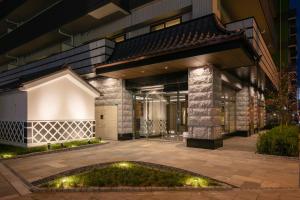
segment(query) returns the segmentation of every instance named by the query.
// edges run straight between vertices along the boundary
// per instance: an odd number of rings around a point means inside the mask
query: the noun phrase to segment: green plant
[[[27,148],[25,147],[19,147],[10,145],[0,144],[0,158],[10,158],[14,157],[18,155],[22,155],[37,152],[41,152],[48,151],[48,149],[47,145],[40,146]],[[66,148],[71,148],[85,145],[92,144],[96,144],[104,142],[100,139],[102,138],[92,138],[94,139],[89,139],[78,141],[67,142],[62,144],[60,143],[54,144],[50,144],[50,150],[56,150]]]
[[[260,134],[258,138],[257,145],[257,151],[258,153],[275,155],[286,156],[298,156],[299,154],[299,128],[296,126],[278,126],[274,128],[273,128],[265,133]]]
[[[192,175],[193,174],[182,172],[176,171],[172,169],[162,169],[155,167],[150,167],[145,165],[128,162],[119,162],[106,166],[106,167],[94,169],[86,172],[65,177],[58,178],[42,185],[42,187],[55,188],[65,188],[88,187],[116,187],[120,186],[143,187],[151,186],[166,187],[184,186],[199,187],[218,186],[219,184],[217,182],[204,177]]]

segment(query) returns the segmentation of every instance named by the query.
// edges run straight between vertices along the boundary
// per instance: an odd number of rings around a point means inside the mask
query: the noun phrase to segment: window
[[[172,20],[168,21],[165,23],[165,27],[170,27],[181,23],[181,18],[179,18]]]
[[[117,43],[125,41],[126,37],[125,39],[125,35],[122,35],[118,36],[112,39]]]
[[[151,31],[157,31],[165,28],[165,24],[163,22],[162,24],[156,25],[151,27]]]
[[[181,23],[181,17],[178,18],[166,21],[162,23],[151,26],[151,32],[161,30],[165,28],[177,25]]]

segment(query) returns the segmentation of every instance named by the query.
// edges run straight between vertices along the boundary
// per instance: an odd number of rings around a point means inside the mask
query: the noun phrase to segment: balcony
[[[0,42],[1,46],[0,51],[0,65],[10,61],[3,54],[8,54],[16,57],[25,55],[46,47],[52,44],[60,42],[69,38],[65,35],[72,35],[83,32],[96,26],[102,23],[106,20],[112,20],[123,15],[123,16],[127,14],[126,7],[121,0],[96,0],[74,1],[59,1],[51,0],[52,4],[45,8],[45,5],[37,7],[31,12],[34,13],[39,12],[34,15],[28,15],[25,21],[8,33],[5,34],[0,37]],[[63,30],[66,34],[59,33],[58,29]],[[17,14],[23,15],[22,11],[18,11]],[[34,0],[40,2],[45,2],[43,1]]]
[[[258,26],[254,18],[248,18],[243,20],[242,20],[231,23],[226,24],[226,28],[229,30],[244,29],[245,31],[246,36],[257,52],[261,57],[259,64],[259,65],[264,72],[271,81],[276,88],[278,88],[279,82],[279,77],[277,68],[274,62],[266,44],[258,28]]]
[[[0,85],[8,84],[22,78],[23,76],[27,76],[31,74],[40,72],[45,70],[49,70],[61,67],[62,66],[69,66],[76,72],[81,75],[89,76],[93,75],[94,70],[93,66],[100,63],[104,62],[112,53],[115,44],[111,41],[106,39],[102,39],[65,51],[31,63],[26,65],[21,66],[4,72],[0,74]]]
[[[266,44],[268,48],[272,53],[276,51],[276,47],[277,43],[276,40],[278,36],[276,34],[276,29],[274,19],[276,15],[275,6],[275,1],[271,0],[221,0],[222,6],[227,12],[229,14],[229,18],[227,18],[222,22],[229,23],[233,21],[242,20],[249,17],[249,16],[253,16],[256,20],[257,27],[263,32],[264,32],[263,37]]]

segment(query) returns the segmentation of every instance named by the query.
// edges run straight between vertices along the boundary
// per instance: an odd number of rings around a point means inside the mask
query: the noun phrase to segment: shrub
[[[275,155],[284,156],[298,156],[299,154],[299,130],[297,126],[284,126],[282,127],[278,126],[274,128],[273,128],[265,133],[259,135],[257,143],[257,151],[258,153]]]

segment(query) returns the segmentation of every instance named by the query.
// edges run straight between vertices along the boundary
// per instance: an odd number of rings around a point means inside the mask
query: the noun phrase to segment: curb
[[[215,191],[222,190],[230,190],[234,188],[238,188],[238,187],[206,176],[193,172],[178,168],[157,164],[139,161],[125,161],[146,166],[159,169],[167,169],[177,171],[177,172],[188,173],[192,175],[199,176],[215,181],[222,186],[215,186],[204,188],[200,188],[187,186],[179,187],[132,187],[94,187],[72,188],[68,189],[56,188],[39,188],[40,185],[61,177],[84,172],[94,169],[98,168],[102,168],[112,164],[120,162],[125,162],[123,161],[113,161],[115,162],[101,163],[95,164],[82,167],[65,171],[39,180],[33,181],[35,182],[30,183],[31,187],[30,187],[32,192],[97,192],[95,191],[101,192],[105,191],[106,192],[121,192],[128,191],[132,192],[147,191],[204,191],[211,190]]]
[[[102,145],[109,144],[109,142],[103,142],[105,143],[90,144],[79,146],[78,147],[64,148],[55,150],[51,150],[40,152],[36,152],[20,155],[14,156],[16,157],[8,158],[0,158],[0,162],[3,161],[16,159],[29,157],[34,156],[36,156],[50,154],[62,152],[66,152],[71,151],[85,149],[93,147],[101,146]]]

